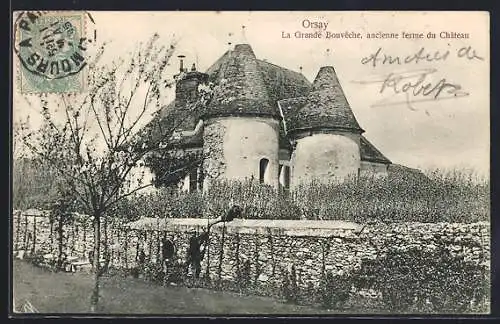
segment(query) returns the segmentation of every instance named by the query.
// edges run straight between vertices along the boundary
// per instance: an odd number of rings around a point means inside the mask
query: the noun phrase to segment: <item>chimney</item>
[[[180,60],[180,66],[179,70],[180,72],[184,72],[185,71],[184,68],[184,64],[183,60],[185,57],[185,55],[178,55],[178,57]]]
[[[180,63],[179,68],[181,72],[177,76],[183,75],[176,78],[175,101],[175,112],[178,113],[182,121],[179,126],[179,130],[193,130],[198,122],[197,114],[192,111],[194,107],[193,105],[198,98],[198,86],[208,81],[208,74],[197,71],[196,65],[194,62],[190,69],[184,66],[184,55],[179,55]]]

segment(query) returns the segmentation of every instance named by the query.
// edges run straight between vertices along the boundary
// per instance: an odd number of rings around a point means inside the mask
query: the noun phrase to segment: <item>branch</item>
[[[111,144],[109,143],[108,142],[104,129],[99,118],[99,116],[95,108],[94,103],[94,97],[92,97],[91,100],[91,107],[93,111],[97,121],[100,129],[103,136],[103,140],[104,140],[109,150],[111,148]]]
[[[148,150],[144,150],[139,153],[130,161],[124,161],[123,167],[125,167],[125,171],[119,176],[119,180],[111,191],[111,192],[108,198],[104,200],[103,205],[103,209],[109,201],[118,191],[123,184],[131,170],[136,164],[139,161],[146,155],[153,152],[159,150],[158,145],[152,145]],[[189,164],[181,168],[170,173],[173,174],[193,165],[194,164]],[[176,125],[172,128],[173,132],[184,120],[183,120]],[[171,134],[165,134],[162,139],[166,138],[167,136],[171,136]],[[170,174],[165,173],[161,178],[165,177]],[[130,163],[133,166],[129,166]],[[120,169],[119,167],[114,169]]]
[[[129,108],[127,106],[123,114],[123,117],[120,124],[117,142],[121,135],[123,135],[123,141],[119,145],[125,144],[127,139],[127,136],[131,133],[133,129],[141,119],[145,113],[147,109],[148,101],[148,99],[151,87],[151,83],[149,83],[145,97],[142,109],[139,115],[128,129],[122,132],[123,128],[123,126],[126,114]]]

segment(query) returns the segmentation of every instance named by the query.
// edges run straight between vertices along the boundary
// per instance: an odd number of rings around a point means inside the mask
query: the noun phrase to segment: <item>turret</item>
[[[227,51],[217,74],[213,96],[202,118],[204,122],[204,141],[206,181],[209,182],[214,179],[227,179],[236,180],[253,179],[277,187],[278,183],[279,161],[278,155],[279,145],[280,114],[268,96],[268,92],[261,73],[258,68],[258,62],[250,45],[245,43],[235,45],[234,50]]]
[[[302,105],[287,123],[288,134],[292,141],[294,148],[291,159],[292,170],[291,179],[291,189],[299,184],[314,181],[328,182],[333,181],[342,181],[351,176],[357,176],[360,171],[360,136],[364,131],[359,125],[352,111],[341,87],[333,67],[328,65],[321,67],[313,83],[312,89]]]

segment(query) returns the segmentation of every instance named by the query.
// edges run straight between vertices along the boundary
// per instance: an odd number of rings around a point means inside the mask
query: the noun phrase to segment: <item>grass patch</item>
[[[303,306],[282,303],[270,298],[254,296],[246,296],[234,293],[182,287],[165,287],[139,279],[125,278],[115,276],[111,277],[102,277],[100,313],[123,314],[153,314],[172,315],[241,314],[326,314],[335,312]],[[40,313],[88,313],[91,290],[93,286],[93,279],[90,274],[80,273],[56,273],[36,267],[23,261],[15,260],[13,264],[13,293],[14,303],[18,309],[28,300]]]

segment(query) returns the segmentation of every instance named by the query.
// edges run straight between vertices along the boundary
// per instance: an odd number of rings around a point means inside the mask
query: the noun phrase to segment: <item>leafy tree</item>
[[[110,213],[115,214],[121,202],[153,184],[144,182],[143,178],[133,178],[134,172],[144,165],[144,160],[148,155],[168,147],[174,137],[174,131],[186,116],[172,115],[168,115],[163,118],[166,122],[162,123],[161,136],[154,137],[144,131],[144,127],[151,117],[158,115],[163,106],[162,100],[167,97],[165,93],[173,83],[167,78],[166,67],[175,50],[175,41],[169,46],[158,44],[159,35],[155,34],[146,44],[141,44],[135,53],[131,53],[126,57],[119,57],[109,64],[102,63],[101,58],[107,46],[103,46],[89,62],[88,90],[80,95],[66,94],[48,96],[40,95],[42,123],[41,129],[34,130],[22,125],[23,143],[33,155],[51,165],[66,188],[82,207],[84,212],[93,217],[94,238],[94,255],[95,283],[91,299],[91,311],[96,311],[99,299],[99,284],[102,273],[100,264],[101,240],[101,223]],[[186,115],[199,107],[198,102],[194,102],[186,111]],[[169,170],[167,176],[177,170]],[[178,169],[189,167],[184,165]]]

